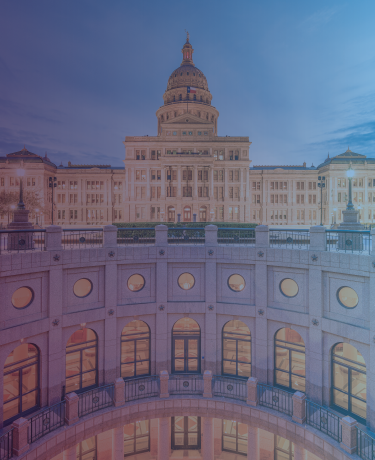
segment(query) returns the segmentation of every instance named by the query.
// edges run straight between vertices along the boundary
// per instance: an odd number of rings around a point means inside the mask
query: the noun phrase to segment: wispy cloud
[[[337,7],[325,8],[317,11],[308,17],[303,20],[299,25],[300,28],[310,31],[314,31],[318,28],[330,22],[334,15],[338,13],[342,7]]]

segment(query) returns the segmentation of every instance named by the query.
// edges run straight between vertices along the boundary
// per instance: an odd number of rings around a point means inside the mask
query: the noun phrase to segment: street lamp
[[[325,176],[318,176],[318,181],[319,179],[318,186],[321,191],[321,200],[320,198],[321,211],[320,224],[322,227],[323,214],[323,210],[322,205],[323,207],[322,194],[323,188],[325,188]]]
[[[36,215],[36,225],[38,225],[38,217],[39,209],[37,209],[39,208],[35,209]]]
[[[57,178],[55,177],[49,177],[49,188],[52,188],[52,224],[53,226],[54,218],[54,192],[53,192],[55,187],[57,187]]]
[[[351,168],[351,164],[346,172],[349,182],[349,199],[347,205],[346,210],[354,210],[354,206],[352,202],[352,178],[354,177],[355,173],[355,171]]]
[[[17,207],[18,210],[23,210],[25,209],[25,205],[23,201],[23,177],[25,174],[25,170],[21,168],[19,169],[17,169],[17,176],[19,177],[20,181],[20,182],[19,201]]]

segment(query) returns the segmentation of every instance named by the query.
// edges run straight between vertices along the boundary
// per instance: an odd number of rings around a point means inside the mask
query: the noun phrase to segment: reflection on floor
[[[194,416],[178,416],[167,419],[155,419],[136,422],[114,429],[106,431],[86,440],[56,456],[51,460],[124,460],[156,460],[162,457],[177,460],[209,460],[213,457],[218,460],[243,460],[247,458],[248,450],[248,439],[252,439],[256,451],[251,451],[252,458],[259,460],[295,460],[299,459],[308,460],[320,460],[317,456],[298,447],[299,451],[295,457],[295,445],[281,436],[231,420],[213,419],[204,419]],[[210,420],[214,439],[210,443],[204,430],[204,421]],[[207,448],[207,443],[211,445],[213,449]],[[163,456],[160,449],[164,446]]]

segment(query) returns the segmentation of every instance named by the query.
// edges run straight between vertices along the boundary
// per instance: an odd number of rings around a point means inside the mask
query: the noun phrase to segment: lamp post
[[[49,177],[49,188],[53,189],[52,190],[52,226],[54,222],[54,192],[53,192],[55,187],[57,187],[57,178],[55,177]]]
[[[19,197],[19,201],[17,206],[17,210],[23,210],[25,209],[25,205],[23,201],[23,177],[25,174],[25,170],[21,168],[19,169],[17,169],[17,175],[19,178],[20,182]]]
[[[322,192],[324,187],[325,189],[325,176],[318,176],[318,187],[320,188],[321,192],[321,197],[320,201],[321,209],[320,215],[321,214],[320,220],[320,224],[322,227],[323,213],[323,209]]]
[[[39,208],[35,209],[36,215],[36,225],[38,225],[38,217],[39,209],[37,209]]]
[[[352,178],[354,177],[355,173],[355,171],[351,168],[351,164],[346,172],[349,182],[349,197],[347,205],[346,210],[354,210],[354,206],[352,202]]]

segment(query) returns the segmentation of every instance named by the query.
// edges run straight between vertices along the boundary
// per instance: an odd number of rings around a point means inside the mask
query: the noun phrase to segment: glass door
[[[177,417],[172,417],[172,427],[171,446],[173,450],[189,450],[193,449],[195,450],[200,449],[201,445],[201,421],[200,417],[194,416],[179,416]]]
[[[182,337],[175,336],[173,339],[173,352],[172,373],[200,373],[200,337]]]

